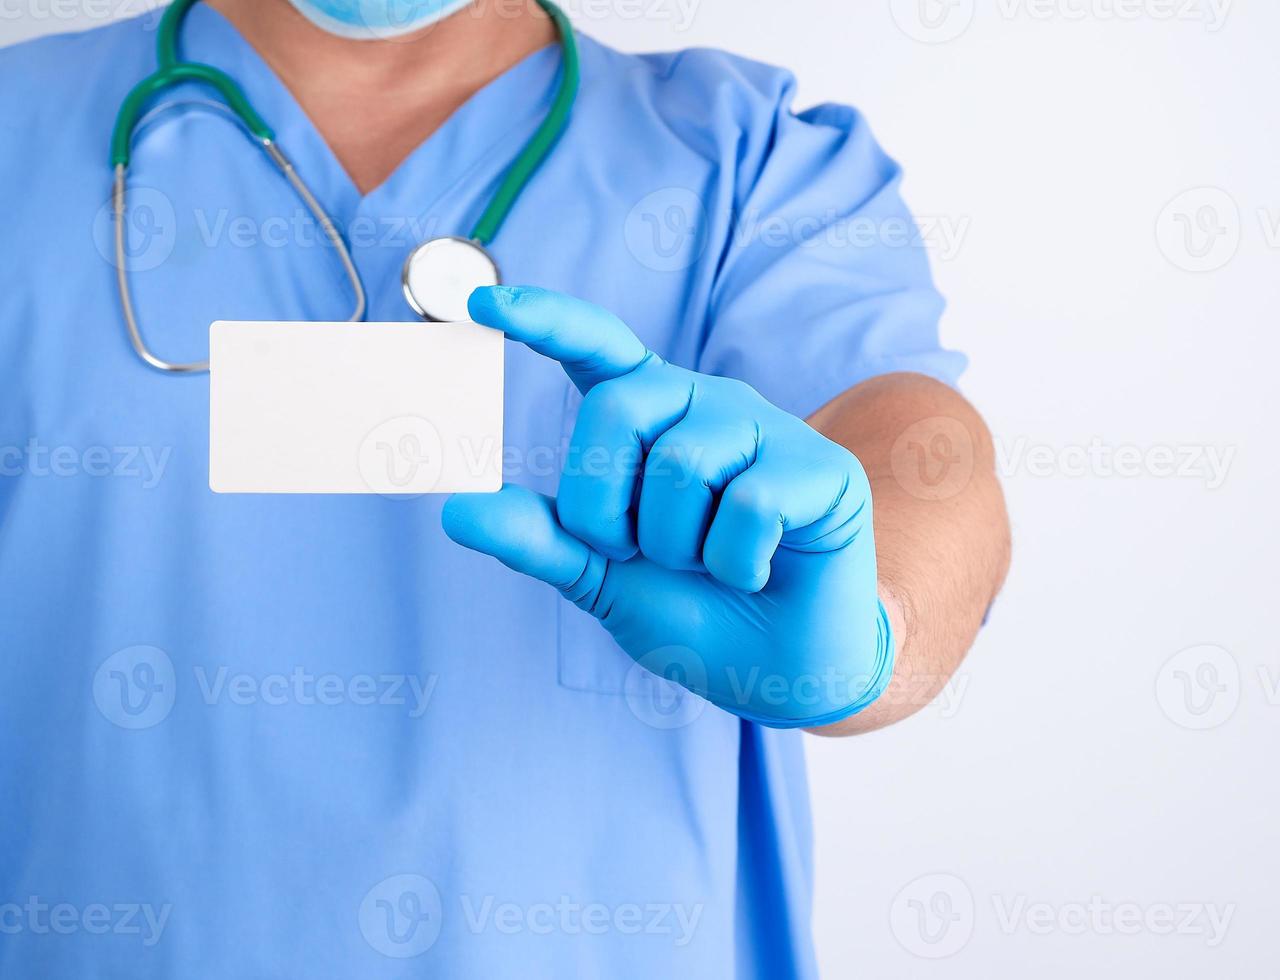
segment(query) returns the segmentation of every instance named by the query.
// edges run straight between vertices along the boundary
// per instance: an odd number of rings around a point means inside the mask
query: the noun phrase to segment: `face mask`
[[[465,6],[471,0],[290,0],[294,7],[312,22],[326,31],[343,37],[360,40],[371,40],[391,38],[421,30]]]

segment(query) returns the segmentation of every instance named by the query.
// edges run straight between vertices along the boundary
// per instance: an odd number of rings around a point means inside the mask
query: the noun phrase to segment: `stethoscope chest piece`
[[[474,240],[458,237],[441,237],[429,240],[416,247],[407,257],[402,270],[402,286],[409,305],[426,320],[443,322],[464,321],[470,319],[467,304],[471,292],[478,287],[498,285],[501,281],[497,264],[484,247]]]

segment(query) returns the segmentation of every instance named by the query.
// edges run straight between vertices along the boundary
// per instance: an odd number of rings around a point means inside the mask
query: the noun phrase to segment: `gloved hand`
[[[598,618],[628,655],[738,716],[773,727],[817,726],[837,721],[871,704],[890,682],[894,646],[887,616],[878,596],[869,483],[853,454],[773,405],[744,382],[689,371],[662,361],[613,315],[581,300],[532,287],[477,288],[468,304],[472,318],[560,362],[584,397],[555,500],[509,484],[495,495],[455,495],[446,503],[442,524],[452,539],[558,588],[566,598]]]

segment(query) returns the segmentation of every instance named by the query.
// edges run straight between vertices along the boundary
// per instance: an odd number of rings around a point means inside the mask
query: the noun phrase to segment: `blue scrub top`
[[[801,735],[760,729],[637,672],[602,629],[551,590],[449,542],[440,530],[440,497],[214,495],[208,488],[208,376],[165,377],[138,362],[122,329],[111,259],[109,131],[123,94],[154,67],[155,16],[11,47],[0,54],[0,468],[0,977],[175,978],[811,977],[811,841]],[[627,56],[582,37],[582,88],[569,130],[526,190],[492,246],[507,281],[560,289],[614,310],[653,349],[677,364],[744,379],[798,415],[872,375],[908,370],[954,381],[964,360],[938,346],[939,300],[897,189],[899,174],[854,110],[829,104],[795,114],[788,73],[714,51]],[[196,87],[169,94],[135,138],[129,241],[135,296],[151,346],[169,359],[203,359],[213,319],[342,320],[352,302],[337,257],[271,164]],[[406,251],[427,236],[467,233],[549,104],[560,68],[557,47],[536,52],[477,93],[377,189],[362,197],[281,82],[220,14],[197,5],[182,34],[185,57],[222,67],[242,85],[351,242],[374,320],[412,320],[398,281]],[[506,479],[553,493],[579,399],[556,364],[508,344]]]

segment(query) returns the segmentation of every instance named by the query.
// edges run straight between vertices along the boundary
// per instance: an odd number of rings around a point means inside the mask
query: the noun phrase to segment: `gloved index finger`
[[[535,287],[495,286],[477,288],[471,294],[468,305],[469,315],[478,323],[501,330],[509,337],[524,343],[535,351],[559,361],[570,378],[583,393],[601,382],[628,374],[651,356],[646,347],[620,319],[602,308],[575,297]]]

